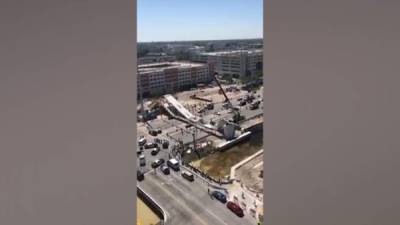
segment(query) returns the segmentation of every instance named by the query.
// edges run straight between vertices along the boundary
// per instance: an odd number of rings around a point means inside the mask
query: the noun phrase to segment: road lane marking
[[[200,208],[204,209],[206,212],[212,216],[217,220],[223,224],[228,225],[227,223],[211,212],[205,207],[202,206],[198,204],[194,201],[193,204],[195,204]],[[181,188],[179,186],[177,181],[176,183],[170,184],[172,188],[176,188],[178,191],[182,192],[181,195],[185,195],[188,199],[192,198],[192,195],[191,195],[185,191]],[[173,185],[174,184],[176,185]]]
[[[181,209],[188,211],[189,211],[190,214],[188,215],[192,215],[197,218],[198,221],[202,223],[200,224],[206,225],[210,225],[200,217],[189,207],[183,202],[178,199],[176,195],[175,197],[174,194],[170,192],[170,191],[166,189],[161,187],[157,182],[151,181],[154,184],[159,187],[172,199],[173,199],[180,205]]]

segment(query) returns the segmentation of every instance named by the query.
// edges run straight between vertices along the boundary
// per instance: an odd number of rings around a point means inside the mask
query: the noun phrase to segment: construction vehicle
[[[234,107],[223,89],[218,79],[217,78],[217,72],[215,72],[213,76],[220,89],[220,92],[224,95],[225,99],[225,103],[223,106],[227,108],[232,112],[234,112],[233,120],[235,120],[232,122],[236,123],[244,119],[244,116],[240,114],[240,113],[237,107]]]

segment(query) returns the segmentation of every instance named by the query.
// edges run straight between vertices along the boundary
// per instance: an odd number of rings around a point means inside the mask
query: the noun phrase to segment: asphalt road
[[[245,213],[245,216],[241,218],[237,216],[226,207],[226,204],[223,204],[209,196],[207,192],[207,184],[203,181],[196,177],[194,182],[190,182],[181,177],[181,172],[171,171],[171,175],[164,175],[159,169],[157,172],[151,171],[146,174],[144,180],[138,183],[138,186],[153,198],[167,214],[167,224],[178,225],[247,225],[256,224],[255,220]]]

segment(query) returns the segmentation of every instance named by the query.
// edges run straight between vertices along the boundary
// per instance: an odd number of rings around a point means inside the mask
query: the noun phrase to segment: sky
[[[138,42],[165,41],[204,40],[236,39],[257,38],[262,38],[263,34],[263,0],[137,0],[137,20]]]

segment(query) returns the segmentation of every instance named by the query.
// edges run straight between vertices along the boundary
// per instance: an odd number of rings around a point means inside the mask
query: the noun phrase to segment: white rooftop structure
[[[199,53],[203,55],[215,56],[232,55],[237,55],[242,53],[253,54],[259,53],[263,53],[263,50],[261,49],[255,49],[251,50],[235,50],[227,51],[209,52],[205,52]]]
[[[188,68],[203,67],[207,64],[202,63],[198,63],[181,61],[177,61],[173,62],[164,62],[154,63],[139,65],[138,67],[139,73],[153,72],[162,71],[166,69],[177,69]]]

